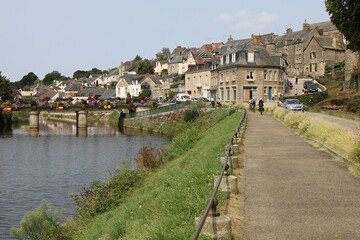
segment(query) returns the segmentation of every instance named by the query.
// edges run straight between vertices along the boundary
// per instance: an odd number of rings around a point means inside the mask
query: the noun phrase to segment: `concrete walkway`
[[[245,136],[245,166],[243,180],[243,192],[245,196],[243,212],[245,221],[244,226],[240,227],[243,235],[241,239],[251,239],[258,240],[269,239],[273,240],[316,239],[342,239],[351,240],[360,239],[360,179],[353,177],[344,166],[334,160],[332,156],[313,147],[268,114],[250,113],[248,115],[248,125]]]

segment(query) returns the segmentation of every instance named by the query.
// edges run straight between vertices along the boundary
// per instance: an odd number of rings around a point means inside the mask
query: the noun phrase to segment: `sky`
[[[326,11],[324,0],[304,0],[300,1],[286,0],[224,0],[220,1],[208,0],[136,0],[130,1],[110,0],[0,0],[0,73],[12,82],[21,80],[23,76],[33,71],[41,80],[48,72],[57,71],[68,77],[72,77],[74,72],[78,70],[90,70],[94,68],[105,70],[119,66],[121,62],[132,60],[138,55],[145,59],[154,59],[163,48],[167,48],[171,51],[178,46],[198,48],[207,43],[226,42],[230,35],[235,39],[243,39],[250,38],[252,34],[261,34],[274,33],[278,35],[284,34],[287,28],[291,28],[295,31],[301,30],[303,22],[313,23],[330,21],[329,15]]]

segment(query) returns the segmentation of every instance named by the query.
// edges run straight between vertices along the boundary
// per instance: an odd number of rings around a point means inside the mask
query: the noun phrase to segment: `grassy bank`
[[[211,111],[196,113],[192,109],[175,119],[171,119],[161,126],[160,132],[173,137],[172,143],[166,147],[161,161],[160,168],[133,170],[118,170],[105,182],[93,184],[93,188],[83,192],[80,201],[84,200],[78,211],[78,215],[72,220],[53,226],[60,239],[159,239],[190,239],[195,230],[195,218],[201,215],[204,211],[214,186],[214,178],[221,170],[220,159],[225,153],[225,147],[234,133],[235,127],[239,124],[242,113],[227,109],[215,109]],[[25,224],[19,224],[25,228],[26,222],[33,222],[36,232],[40,222],[39,217],[48,220],[49,208],[43,208],[43,214],[40,214],[41,209],[31,212],[23,219]],[[224,203],[228,195],[219,192],[219,203]],[[44,231],[42,227],[40,231]]]
[[[318,147],[327,149],[334,153],[341,158],[339,160],[347,164],[351,172],[355,175],[360,177],[360,136],[357,134],[348,130],[337,124],[314,118],[304,115],[303,113],[287,111],[283,108],[276,107],[268,109],[268,110],[273,116],[287,126],[296,130],[299,135]]]
[[[214,175],[218,174],[221,169],[219,159],[224,153],[224,148],[233,134],[235,127],[239,123],[240,117],[240,113],[235,113],[223,120],[206,131],[200,133],[199,139],[189,150],[165,165],[162,168],[150,173],[146,178],[142,187],[137,190],[127,198],[121,206],[97,217],[88,222],[84,229],[74,235],[74,239],[189,239],[195,230],[194,222],[194,218],[202,214],[206,207],[207,201],[210,196],[213,189]],[[203,125],[202,121],[213,114],[215,118],[215,113],[208,113],[204,119],[199,119],[197,124]],[[176,144],[182,141],[178,139]]]

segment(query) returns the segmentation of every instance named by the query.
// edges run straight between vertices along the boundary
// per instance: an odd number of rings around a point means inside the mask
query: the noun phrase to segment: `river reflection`
[[[19,222],[25,213],[38,207],[42,199],[47,199],[54,207],[66,209],[65,216],[70,217],[74,214],[76,206],[69,197],[69,193],[79,193],[83,186],[88,186],[92,180],[103,180],[107,178],[112,170],[125,164],[129,168],[135,168],[134,157],[139,149],[145,146],[160,147],[169,142],[167,138],[160,136],[144,134],[137,132],[120,132],[108,126],[89,126],[85,137],[76,137],[76,125],[65,122],[46,121],[42,119],[39,131],[41,136],[37,137],[32,136],[26,126],[17,126],[11,130],[0,132],[0,239],[11,239],[9,232],[10,227],[18,227]]]

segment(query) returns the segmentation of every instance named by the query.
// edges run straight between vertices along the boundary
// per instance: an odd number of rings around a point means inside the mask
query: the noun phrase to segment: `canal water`
[[[19,223],[26,212],[36,209],[39,205],[42,199],[46,199],[56,208],[65,209],[64,217],[71,217],[75,213],[76,205],[68,195],[72,193],[77,194],[93,180],[105,180],[114,169],[126,167],[131,169],[135,168],[135,156],[143,146],[160,148],[170,140],[161,136],[144,134],[137,132],[120,132],[108,126],[88,127],[86,136],[77,136],[74,124],[54,121],[42,121],[40,127],[40,137],[33,136],[25,126],[14,127],[11,131],[0,132],[0,240],[13,239],[9,232],[11,227],[19,227]]]

